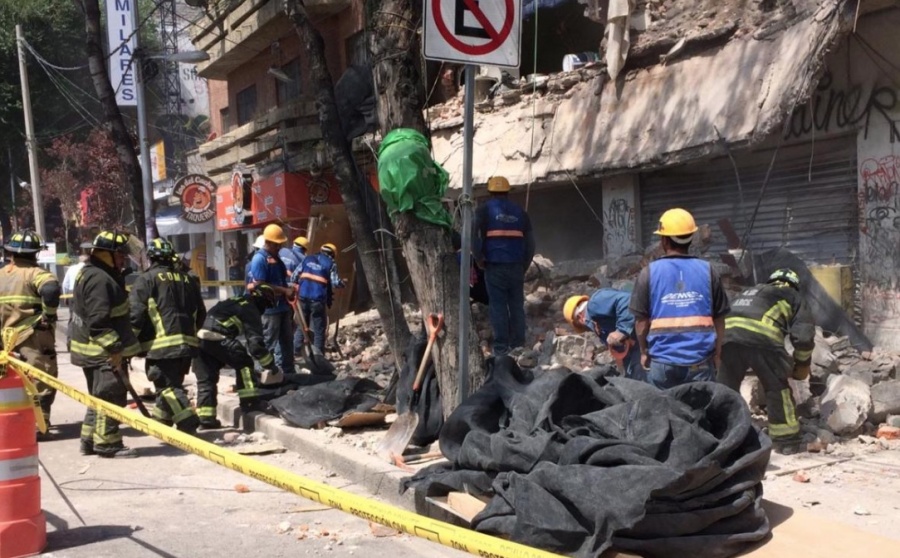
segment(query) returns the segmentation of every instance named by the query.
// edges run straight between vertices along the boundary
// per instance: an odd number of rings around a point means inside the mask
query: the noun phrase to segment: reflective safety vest
[[[484,246],[483,250],[485,259],[488,263],[524,263],[526,247],[525,236],[525,212],[515,203],[505,198],[491,198],[486,203],[486,213],[487,217],[484,229]]]
[[[736,342],[751,346],[784,350],[786,337],[790,336],[794,351],[793,356],[797,362],[805,363],[810,361],[814,347],[815,326],[799,292],[786,284],[760,284],[743,292],[731,303],[731,311],[725,321],[725,342]]]
[[[688,366],[700,363],[712,356],[715,350],[716,335],[712,313],[712,299],[711,270],[708,262],[695,258],[663,258],[651,263],[649,267],[650,285],[650,329],[648,337],[648,348],[652,360],[671,365]]]
[[[263,368],[271,368],[274,363],[274,358],[265,345],[260,310],[245,296],[231,298],[221,301],[212,307],[208,313],[203,326],[205,330],[220,334],[227,339],[235,339],[242,335],[246,342],[246,347],[250,355],[258,361]]]
[[[130,305],[131,323],[141,343],[142,351],[148,353],[148,359],[170,359],[196,356],[199,343],[195,333],[205,317],[205,310],[198,286],[189,273],[177,271],[168,266],[156,263],[137,278],[131,290],[129,299]]]
[[[308,255],[303,262],[299,279],[299,295],[301,299],[314,301],[325,302],[328,297],[328,293],[330,286],[331,269],[333,265],[332,259],[324,254]]]
[[[33,326],[39,322],[42,316],[46,316],[50,321],[55,320],[59,301],[59,287],[57,277],[40,267],[35,263],[17,261],[3,267],[0,271],[0,329],[14,328],[20,331],[16,343],[20,344],[31,335]],[[50,286],[56,283],[54,301],[46,300],[41,294],[45,286]]]

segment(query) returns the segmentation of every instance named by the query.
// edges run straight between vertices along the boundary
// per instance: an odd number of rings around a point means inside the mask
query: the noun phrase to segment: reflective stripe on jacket
[[[228,298],[216,304],[208,312],[203,328],[213,332],[219,333],[231,339],[235,339],[243,334],[246,341],[246,346],[249,354],[260,363],[263,368],[272,368],[275,360],[264,343],[262,321],[259,309],[244,296]]]
[[[731,312],[726,318],[726,330],[725,341],[764,348],[773,348],[784,349],[785,337],[790,336],[794,350],[793,357],[800,363],[810,362],[814,346],[815,327],[812,318],[800,293],[786,284],[761,284],[742,292],[731,304]]]
[[[140,346],[132,330],[129,318],[129,306],[122,275],[97,258],[92,257],[89,264],[85,265],[76,279],[71,312],[70,345],[72,364],[83,367],[99,366],[108,362],[110,354],[120,352],[126,357],[138,354]]]
[[[483,252],[486,263],[525,263],[526,253],[526,218],[524,210],[515,203],[507,199],[494,197],[488,200],[485,206],[485,217],[486,221],[483,226]]]
[[[664,258],[653,262],[649,265],[650,285],[650,329],[648,337],[648,346],[651,359],[667,364],[685,366],[701,363],[714,353],[716,336],[712,314],[712,296],[711,271],[708,262],[695,258]]]
[[[142,351],[148,352],[148,359],[170,359],[196,356],[199,343],[196,333],[202,322],[204,315],[199,308],[204,304],[189,273],[175,271],[171,267],[156,263],[136,279],[129,296],[131,324],[138,336]]]
[[[327,302],[330,297],[331,285],[330,277],[333,264],[333,260],[325,254],[319,253],[320,254],[310,255],[305,258],[301,267],[301,272],[299,278],[299,295],[301,299],[322,302]]]
[[[17,341],[18,345],[31,335],[33,326],[44,316],[51,320],[55,319],[59,303],[60,287],[56,277],[36,264],[29,261],[17,261],[3,267],[0,271],[0,330],[7,328],[14,328],[20,331]]]

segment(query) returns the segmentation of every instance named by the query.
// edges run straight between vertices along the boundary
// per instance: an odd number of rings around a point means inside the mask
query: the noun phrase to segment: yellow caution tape
[[[357,495],[317,482],[197,438],[79,391],[34,367],[9,355],[8,360],[13,366],[75,400],[107,415],[139,431],[157,438],[168,444],[250,477],[322,504],[421,538],[482,557],[495,558],[550,558],[558,555],[455,526]]]
[[[10,348],[0,350],[0,377],[4,376],[5,370],[10,370],[18,376],[22,382],[26,393],[30,398],[33,409],[35,420],[38,430],[42,433],[46,433],[48,428],[39,399],[38,390],[27,374],[13,366],[7,366],[10,362],[15,360],[8,351],[12,350],[16,345],[17,338],[20,332],[14,328],[4,328],[2,332],[2,337],[3,347]]]

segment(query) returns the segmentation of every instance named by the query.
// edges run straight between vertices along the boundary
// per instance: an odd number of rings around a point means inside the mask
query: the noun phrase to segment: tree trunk
[[[369,2],[370,50],[373,57],[373,73],[378,100],[378,117],[383,136],[395,128],[411,128],[430,136],[424,117],[425,91],[421,70],[421,47],[417,31],[420,25],[422,3],[418,0],[373,0]],[[459,269],[449,230],[420,220],[410,213],[393,216],[394,227],[410,270],[412,281],[423,316],[435,312],[444,314],[444,331],[438,340],[437,369],[445,417],[457,406],[458,392],[459,314]],[[475,328],[468,330],[469,393],[482,386],[485,373],[484,362]]]
[[[314,28],[302,6],[297,0],[288,0],[285,4],[307,54],[311,81],[315,88],[321,130],[340,188],[351,229],[374,303],[383,324],[398,371],[401,366],[405,351],[411,339],[411,333],[404,315],[400,297],[392,294],[392,289],[385,272],[385,254],[381,251],[366,211],[360,185],[368,182],[354,162],[351,146],[344,133],[335,100],[332,76],[328,70],[324,44],[321,34]]]
[[[115,91],[110,81],[107,66],[107,61],[102,48],[102,33],[99,0],[83,0],[86,29],[86,44],[91,77],[103,111],[106,125],[116,146],[116,151],[124,174],[131,188],[131,205],[136,231],[139,236],[145,236],[143,188],[141,171],[135,147],[115,98]],[[133,63],[140,63],[136,59]],[[149,239],[144,239],[146,244]]]

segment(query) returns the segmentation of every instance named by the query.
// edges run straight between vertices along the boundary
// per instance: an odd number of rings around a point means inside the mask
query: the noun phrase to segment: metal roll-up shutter
[[[693,213],[698,225],[707,224],[713,229],[712,253],[720,253],[728,248],[717,224],[720,219],[729,217],[739,237],[743,238],[752,218],[756,204],[761,203],[746,245],[756,253],[780,247],[787,248],[807,262],[849,264],[854,263],[858,245],[857,178],[856,145],[854,136],[778,148],[768,185],[760,202],[760,193],[775,149],[735,152],[743,197],[741,202],[734,166],[726,157],[641,175],[641,219],[643,238],[650,245],[662,213],[671,207],[682,207]]]

